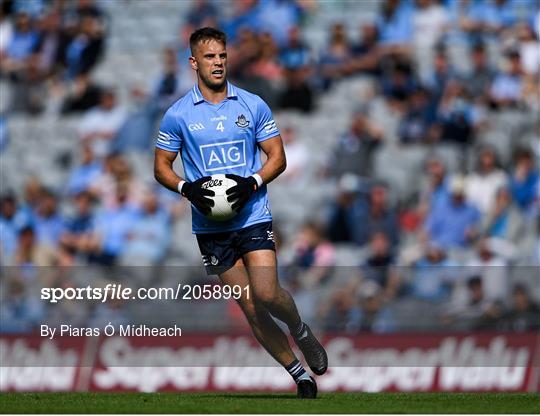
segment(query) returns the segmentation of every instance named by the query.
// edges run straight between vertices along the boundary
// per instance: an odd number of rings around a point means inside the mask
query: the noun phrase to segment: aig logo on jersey
[[[236,140],[227,142],[203,145],[199,145],[201,157],[203,161],[206,172],[222,170],[246,165],[245,146],[245,140]]]

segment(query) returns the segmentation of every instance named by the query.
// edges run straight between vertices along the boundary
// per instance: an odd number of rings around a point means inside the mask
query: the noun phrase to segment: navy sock
[[[310,378],[308,374],[301,364],[298,359],[295,359],[292,363],[284,367],[293,378],[296,383],[301,380],[304,379],[308,379]]]

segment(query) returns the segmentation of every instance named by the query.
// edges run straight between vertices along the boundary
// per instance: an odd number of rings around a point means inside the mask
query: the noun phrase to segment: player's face
[[[227,52],[226,52],[224,44],[214,39],[208,41],[199,43],[199,44],[194,51],[194,55],[190,59],[192,68],[197,71],[200,78],[207,87],[214,90],[219,90],[225,85],[226,81]]]

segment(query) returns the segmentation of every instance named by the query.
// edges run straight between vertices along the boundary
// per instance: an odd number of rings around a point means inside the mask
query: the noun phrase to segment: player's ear
[[[192,56],[190,56],[189,59],[190,64],[192,69],[196,71],[198,70],[198,67],[196,59]]]

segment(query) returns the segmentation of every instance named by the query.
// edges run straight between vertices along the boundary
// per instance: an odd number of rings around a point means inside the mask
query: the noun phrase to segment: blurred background
[[[38,299],[40,287],[98,286],[123,279],[131,285],[152,286],[216,282],[203,274],[187,201],[160,187],[153,178],[153,147],[162,112],[192,87],[195,77],[188,65],[190,32],[201,26],[214,26],[227,32],[230,81],[263,97],[272,108],[286,147],[288,170],[269,187],[282,283],[292,292],[305,319],[319,330],[345,333],[473,330],[526,331],[540,328],[540,190],[538,168],[540,160],[540,0],[400,0],[326,1],[302,0],[184,1],[162,0],[1,0],[0,16],[1,298],[1,334],[32,334],[41,323],[83,325],[112,322],[178,323],[190,330],[245,328],[243,318],[233,301],[175,302],[110,302],[100,305],[64,302],[53,307]]]

